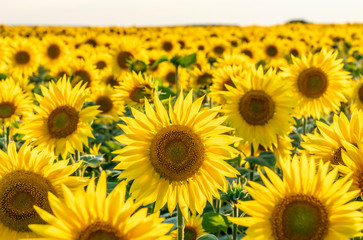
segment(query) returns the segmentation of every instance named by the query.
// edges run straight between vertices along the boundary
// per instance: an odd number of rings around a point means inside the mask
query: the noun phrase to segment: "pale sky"
[[[270,25],[281,24],[293,19],[303,19],[310,22],[319,23],[363,23],[363,0],[302,0],[186,0],[135,0],[131,1],[125,0],[0,0],[0,24],[13,25],[64,25],[73,26],[77,25],[104,26],[110,25],[121,26],[151,26],[160,25],[164,26],[192,24],[222,24],[251,25]]]

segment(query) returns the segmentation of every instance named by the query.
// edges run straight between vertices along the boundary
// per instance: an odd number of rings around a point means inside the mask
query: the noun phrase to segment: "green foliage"
[[[215,235],[211,234],[207,234],[203,235],[196,239],[199,240],[218,240],[218,239]]]
[[[228,227],[231,226],[231,223],[226,216],[223,215],[218,213],[208,212],[203,215],[203,220],[202,225],[205,231],[206,231],[210,233],[216,233],[220,231],[222,231],[227,234]]]
[[[194,53],[189,55],[181,57],[174,57],[169,61],[172,63],[176,66],[180,66],[184,68],[187,68],[191,66],[196,63],[197,60],[196,53]]]
[[[166,55],[161,56],[157,61],[156,61],[151,65],[151,69],[152,69],[156,68],[159,64],[163,62],[168,61],[168,56]]]
[[[276,159],[275,155],[271,152],[261,152],[259,156],[258,157],[252,156],[245,158],[246,161],[251,163],[256,164],[260,166],[265,166],[270,168],[273,169],[276,163]]]

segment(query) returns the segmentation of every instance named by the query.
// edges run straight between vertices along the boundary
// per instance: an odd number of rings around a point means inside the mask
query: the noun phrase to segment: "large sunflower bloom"
[[[135,118],[122,118],[127,125],[120,125],[126,134],[115,138],[127,146],[115,152],[119,155],[113,160],[122,162],[117,165],[115,169],[125,169],[119,176],[133,182],[130,191],[132,197],[138,200],[144,200],[146,204],[155,202],[155,211],[159,210],[167,203],[169,212],[172,213],[177,203],[186,218],[188,214],[188,208],[193,212],[202,213],[208,199],[211,204],[214,197],[219,198],[218,190],[227,191],[227,182],[225,177],[234,177],[239,173],[224,160],[236,156],[236,150],[228,145],[240,140],[239,138],[221,134],[232,130],[228,127],[221,126],[226,117],[215,118],[220,107],[216,107],[208,110],[199,111],[204,98],[200,98],[193,103],[191,91],[184,100],[182,93],[178,98],[173,108],[169,105],[169,114],[156,95],[155,102],[156,113],[152,108],[149,103],[145,102],[146,115],[135,109],[131,109]]]
[[[245,187],[254,200],[250,201],[238,202],[240,203],[236,206],[250,216],[241,218],[229,218],[234,223],[248,227],[246,231],[247,235],[244,239],[262,240],[322,239],[330,240],[343,239],[349,239],[359,234],[363,227],[362,221],[363,213],[357,210],[363,207],[363,202],[350,201],[358,196],[359,191],[349,191],[352,183],[351,174],[341,179],[335,181],[338,175],[337,168],[329,172],[329,163],[320,162],[317,169],[315,159],[307,159],[304,154],[299,160],[296,156],[292,161],[284,161],[281,166],[283,171],[283,181],[278,175],[268,168],[264,168],[268,177],[267,179],[261,172],[261,177],[265,186],[259,184],[254,182],[250,182],[250,187]]]
[[[344,150],[343,143],[345,141],[352,144],[356,144],[358,140],[359,141],[363,141],[363,112],[356,110],[351,114],[350,122],[343,112],[339,115],[334,115],[333,119],[333,123],[329,126],[320,121],[316,121],[318,132],[316,130],[314,134],[307,134],[306,136],[302,136],[305,142],[301,142],[301,146],[306,150],[307,154],[320,158],[324,161],[329,161],[335,165],[340,164],[344,164],[342,157],[342,150]]]
[[[33,141],[33,145],[37,145],[41,148],[47,148],[50,152],[55,151],[56,155],[60,154],[64,157],[69,153],[74,153],[74,149],[83,153],[83,143],[88,147],[88,137],[93,137],[92,131],[90,123],[100,111],[96,109],[100,106],[83,107],[86,97],[84,93],[86,85],[77,84],[73,89],[70,82],[65,76],[56,83],[50,81],[49,89],[41,86],[43,96],[35,95],[40,106],[33,106],[37,114],[27,119],[22,131],[25,135],[24,140]]]
[[[106,181],[106,173],[102,172],[96,188],[94,179],[91,180],[86,191],[80,188],[73,193],[67,187],[63,187],[64,202],[62,201],[53,194],[49,193],[49,199],[50,207],[53,213],[51,214],[48,209],[44,210],[38,207],[34,207],[38,213],[49,225],[30,225],[29,227],[38,234],[45,237],[36,239],[61,240],[78,240],[101,239],[115,240],[124,239],[140,240],[147,239],[168,239],[166,235],[171,228],[173,224],[162,223],[163,218],[159,218],[159,212],[147,216],[147,207],[133,213],[140,207],[141,203],[134,203],[132,199],[125,199],[126,191],[126,182],[124,181],[118,184],[108,196],[106,196],[107,192]]]
[[[273,145],[277,147],[278,136],[284,136],[290,129],[290,123],[292,120],[291,113],[296,102],[295,98],[289,94],[291,91],[291,86],[282,81],[280,77],[276,74],[276,71],[270,68],[265,75],[261,66],[257,70],[253,67],[247,75],[241,75],[235,78],[231,77],[236,88],[225,85],[228,91],[223,91],[224,96],[227,101],[224,107],[224,112],[228,117],[228,121],[232,127],[236,128],[236,135],[253,144],[254,149],[257,149],[259,145],[263,146],[265,149],[269,148]]]
[[[331,111],[338,111],[341,102],[346,102],[347,100],[344,95],[343,89],[350,85],[349,81],[350,77],[349,73],[343,70],[343,59],[336,59],[338,52],[328,52],[324,49],[314,55],[310,53],[306,56],[305,54],[299,59],[293,56],[292,57],[293,64],[285,68],[281,68],[283,71],[282,76],[284,77],[294,85],[294,91],[298,98],[297,113],[300,116],[320,118],[321,114],[327,114]]]
[[[37,237],[28,227],[29,224],[45,223],[36,212],[33,207],[34,205],[51,211],[48,199],[48,191],[59,197],[62,197],[61,185],[66,186],[72,190],[85,186],[88,182],[88,178],[74,177],[69,176],[77,170],[81,163],[68,165],[68,160],[62,160],[54,163],[56,157],[45,150],[44,151],[32,150],[29,146],[24,144],[17,153],[15,142],[11,142],[8,147],[8,154],[0,150],[0,232],[0,239],[15,240],[22,238],[33,237]]]

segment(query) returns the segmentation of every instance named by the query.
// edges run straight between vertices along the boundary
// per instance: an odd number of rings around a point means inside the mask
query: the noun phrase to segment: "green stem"
[[[178,227],[178,236],[177,240],[184,240],[184,218],[179,206],[177,206],[178,212],[177,211]]]
[[[80,161],[80,152],[77,150],[75,150],[74,158],[74,162],[77,163]],[[81,176],[83,176],[84,172],[81,167],[80,169],[79,167],[78,171],[78,175]]]
[[[180,66],[176,65],[175,77],[176,91],[176,99],[178,98],[180,89],[179,86],[179,76],[178,71],[179,67]]]
[[[237,232],[238,228],[237,224],[233,224],[232,228],[232,232],[233,240],[237,240]],[[233,217],[238,217],[238,209],[236,205],[234,203],[233,205]]]
[[[250,169],[251,171],[250,176],[250,180],[253,181],[254,179],[254,173],[255,165],[254,163],[250,163]],[[252,142],[251,145],[251,156],[254,156],[254,148]]]
[[[4,150],[6,151],[8,148],[8,146],[10,142],[10,126],[6,127],[3,125],[3,130],[5,138],[5,142],[4,143],[5,145]]]
[[[303,135],[306,135],[306,130],[307,120],[304,115],[303,120],[303,130],[302,128]]]
[[[220,199],[216,199],[216,211],[214,212],[219,213],[220,212],[221,202],[221,200]]]

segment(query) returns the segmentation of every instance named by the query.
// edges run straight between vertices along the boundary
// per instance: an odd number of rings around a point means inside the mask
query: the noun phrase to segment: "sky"
[[[300,19],[315,23],[363,23],[363,0],[306,0],[302,1],[298,0],[180,0],[62,0],[0,0],[0,24],[13,25],[56,25],[79,26],[160,26],[199,24],[228,24],[245,26],[250,25],[271,25],[282,24],[290,20]]]

